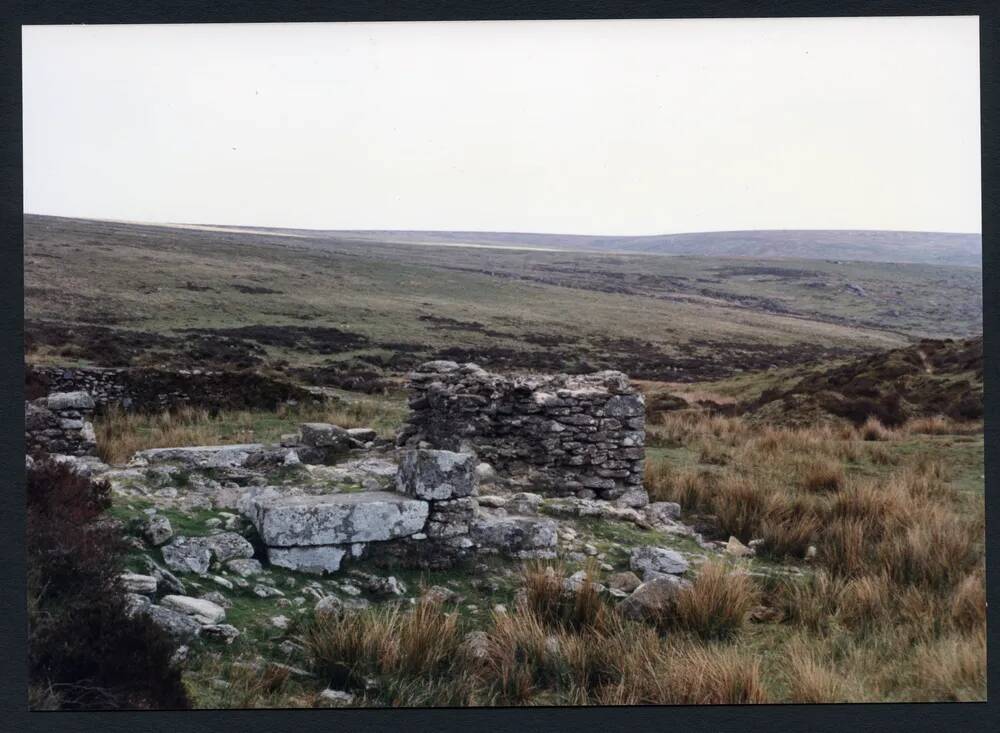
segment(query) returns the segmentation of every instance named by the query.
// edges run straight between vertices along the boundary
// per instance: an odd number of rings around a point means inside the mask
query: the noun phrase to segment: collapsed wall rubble
[[[473,364],[435,361],[420,365],[409,377],[411,416],[398,437],[397,445],[411,447],[423,445],[448,450],[471,450],[500,473],[525,478],[531,485],[555,495],[577,494],[583,498],[617,499],[628,492],[641,488],[643,479],[645,412],[644,397],[633,389],[626,375],[613,370],[584,375],[543,375],[509,376],[490,373]]]

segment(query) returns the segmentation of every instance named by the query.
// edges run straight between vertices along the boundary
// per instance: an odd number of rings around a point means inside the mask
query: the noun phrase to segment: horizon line
[[[250,229],[289,230],[323,233],[369,233],[392,232],[473,234],[507,234],[511,235],[618,238],[649,238],[706,234],[729,234],[763,232],[872,232],[982,236],[982,231],[966,231],[888,228],[879,229],[852,227],[773,227],[750,229],[715,229],[668,232],[658,232],[647,234],[610,234],[576,233],[561,231],[534,231],[493,229],[387,228],[324,228],[300,226],[168,221],[157,221],[44,213],[23,211],[22,216],[31,216],[98,221],[149,226],[184,227],[224,227]]]

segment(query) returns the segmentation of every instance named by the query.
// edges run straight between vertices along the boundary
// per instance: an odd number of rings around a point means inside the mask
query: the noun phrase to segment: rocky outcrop
[[[641,491],[644,455],[645,402],[621,372],[607,371],[583,376],[559,375],[504,376],[487,372],[474,364],[437,361],[425,363],[409,375],[411,416],[396,440],[402,446],[475,451],[479,458],[505,474],[521,477],[549,493],[563,495],[590,491],[605,499],[616,499],[633,489]],[[630,504],[642,504],[642,500],[633,493]]]

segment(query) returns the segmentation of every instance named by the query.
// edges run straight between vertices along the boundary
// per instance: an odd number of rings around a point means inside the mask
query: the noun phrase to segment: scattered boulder
[[[300,426],[301,441],[305,445],[316,448],[324,448],[347,449],[351,444],[351,436],[347,430],[339,426],[328,423],[305,423]]]
[[[638,509],[645,507],[649,504],[649,497],[646,489],[640,485],[629,488],[619,497],[615,501],[615,505],[621,507],[628,507]]]
[[[212,555],[210,549],[202,542],[182,537],[176,537],[170,544],[164,545],[161,549],[164,561],[169,568],[177,572],[203,575],[207,573],[211,563]]]
[[[648,581],[658,576],[665,575],[678,575],[683,573],[690,567],[688,562],[678,551],[651,546],[641,546],[633,549],[630,556],[629,565],[631,569],[641,574],[644,581]]]
[[[254,551],[253,546],[240,534],[233,532],[221,532],[216,534],[209,535],[199,540],[210,550],[213,562],[222,563],[236,559],[248,559],[253,557]]]
[[[634,620],[650,620],[655,621],[663,618],[671,612],[681,590],[690,585],[690,582],[672,575],[660,575],[647,581],[642,584],[617,606],[618,611],[626,618]]]
[[[483,631],[472,631],[465,634],[460,649],[460,653],[468,659],[480,661],[484,660],[489,656],[490,648],[490,640],[488,634]]]
[[[158,583],[156,578],[151,575],[147,575],[125,572],[119,576],[123,587],[126,592],[143,595],[152,595],[156,593]]]
[[[635,573],[628,571],[624,571],[615,574],[609,577],[607,581],[608,586],[613,589],[631,593],[642,584],[641,580]]]
[[[730,536],[725,546],[724,551],[728,554],[734,557],[750,557],[756,554],[753,549],[743,544],[739,539],[734,536]]]
[[[321,690],[317,698],[317,707],[337,707],[345,705],[350,705],[354,700],[354,696],[350,693],[344,691],[329,689]]]
[[[216,641],[221,641],[229,646],[240,634],[239,630],[233,626],[228,624],[208,624],[201,627],[200,635],[204,638]]]
[[[157,589],[159,593],[164,593],[182,595],[186,593],[184,584],[172,573],[168,570],[160,566],[148,556],[144,556],[144,560],[148,569],[147,573],[157,579]]]
[[[199,634],[202,624],[189,615],[160,605],[150,605],[142,611],[149,617],[151,621],[172,637],[185,640],[193,638]]]
[[[314,608],[314,614],[317,620],[337,617],[343,613],[345,609],[345,605],[341,599],[335,596],[330,595],[322,598],[317,602]]]
[[[654,502],[646,505],[644,512],[649,522],[654,526],[669,524],[679,519],[681,514],[681,508],[679,504],[674,502]]]
[[[200,598],[211,602],[225,609],[231,608],[232,603],[225,595],[218,591],[210,591],[201,595]]]
[[[224,620],[226,616],[225,609],[218,605],[207,600],[185,596],[169,595],[162,598],[160,603],[162,607],[190,616],[201,624],[216,624]]]
[[[225,562],[226,568],[240,577],[245,578],[253,576],[261,573],[263,569],[259,561],[253,558],[239,557]]]
[[[161,546],[173,537],[173,530],[170,522],[167,517],[160,515],[155,515],[149,519],[143,531],[143,535],[147,542],[154,546]]]

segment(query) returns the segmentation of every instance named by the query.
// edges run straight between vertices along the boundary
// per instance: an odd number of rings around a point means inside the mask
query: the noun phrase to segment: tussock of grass
[[[732,572],[723,562],[710,562],[701,566],[699,573],[691,587],[683,590],[678,596],[673,623],[676,627],[689,631],[704,639],[727,639],[736,635],[744,625],[748,613],[759,601],[759,595],[756,587],[749,576],[741,572]]]
[[[889,440],[892,436],[892,431],[887,428],[878,418],[872,416],[867,419],[860,429],[860,433],[863,440],[868,441],[882,441]]]

